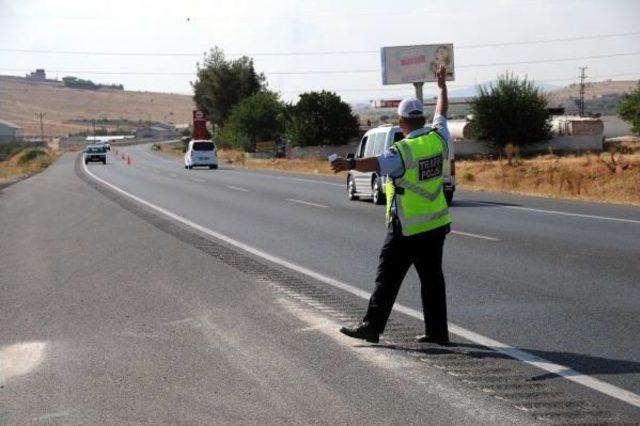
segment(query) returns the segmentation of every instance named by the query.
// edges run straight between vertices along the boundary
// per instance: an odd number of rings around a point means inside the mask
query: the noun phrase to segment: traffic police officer
[[[353,328],[344,327],[339,330],[345,335],[376,343],[383,332],[402,282],[410,266],[414,265],[419,275],[426,334],[416,337],[417,341],[444,344],[449,343],[446,306],[445,283],[442,270],[442,256],[445,237],[449,230],[451,221],[443,191],[443,165],[449,155],[447,142],[450,138],[446,121],[447,108],[446,67],[441,65],[437,72],[439,93],[432,127],[426,126],[422,102],[415,98],[406,98],[398,105],[399,124],[405,136],[403,140],[397,142],[386,152],[376,157],[349,160],[338,158],[331,163],[332,170],[336,172],[353,169],[363,172],[377,172],[388,177],[386,187],[388,233],[380,254],[375,287],[370,299],[367,311],[361,324]]]

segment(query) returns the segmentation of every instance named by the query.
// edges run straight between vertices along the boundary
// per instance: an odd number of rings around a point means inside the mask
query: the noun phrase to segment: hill
[[[609,80],[598,82],[587,82],[585,89],[585,111],[605,115],[617,115],[617,106],[623,95],[638,87],[638,81],[616,81]],[[569,112],[577,112],[577,102],[579,98],[580,85],[575,83],[568,86],[548,92],[550,106],[563,106]]]
[[[47,82],[35,82],[22,79],[0,76],[0,118],[17,124],[25,128],[25,135],[40,135],[39,120],[35,114],[42,112],[46,114],[44,120],[46,136],[61,136],[90,129],[93,119],[115,123],[129,123],[141,121],[145,122],[150,121],[179,123],[190,123],[194,104],[191,96],[167,93],[128,91],[108,89],[93,90],[73,89],[59,84]]]

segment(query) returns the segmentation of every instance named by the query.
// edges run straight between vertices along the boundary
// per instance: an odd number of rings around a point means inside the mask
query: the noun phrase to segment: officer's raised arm
[[[437,78],[438,94],[437,101],[434,114],[434,117],[441,116],[446,118],[448,111],[448,96],[446,82],[447,69],[446,65],[442,64],[438,66],[436,74]]]

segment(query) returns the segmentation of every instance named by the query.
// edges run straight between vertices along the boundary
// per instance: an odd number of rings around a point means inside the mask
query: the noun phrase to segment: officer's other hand
[[[349,167],[349,161],[343,158],[339,157],[332,162],[330,163],[332,171],[336,173],[343,171],[347,171]]]
[[[439,64],[436,71],[437,83],[438,87],[443,88],[446,86],[447,66],[444,64]]]

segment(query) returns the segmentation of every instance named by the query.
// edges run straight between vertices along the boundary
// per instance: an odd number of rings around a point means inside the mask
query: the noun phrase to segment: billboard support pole
[[[423,94],[423,90],[424,82],[415,82],[413,83],[415,90],[415,96],[420,102],[424,104]]]

